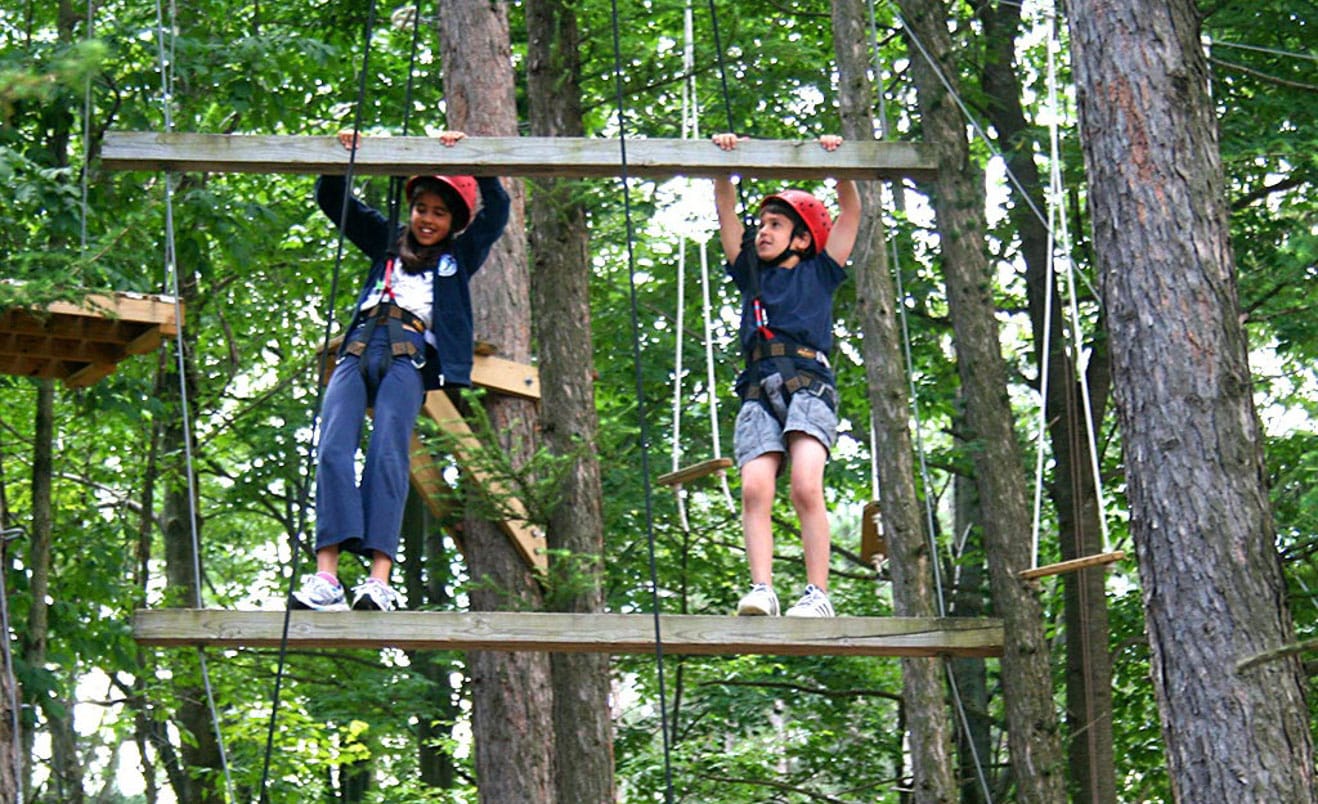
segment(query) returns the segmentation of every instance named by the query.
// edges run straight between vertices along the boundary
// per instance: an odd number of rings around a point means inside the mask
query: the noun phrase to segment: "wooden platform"
[[[654,618],[647,614],[580,614],[529,612],[326,612],[294,611],[291,616],[287,645],[293,648],[378,648],[638,654],[654,652]],[[661,615],[660,620],[663,649],[666,654],[719,655],[859,655],[913,657],[944,656],[985,657],[1002,655],[1003,627],[1000,620],[958,618],[847,617],[810,619],[691,615]],[[140,610],[134,615],[133,634],[142,646],[276,647],[280,644],[284,611],[240,611],[209,609]]]
[[[57,302],[38,310],[11,307],[0,313],[0,373],[61,380],[70,388],[87,387],[112,373],[119,363],[131,356],[152,352],[158,349],[163,339],[177,335],[179,325],[174,300],[166,297],[121,292],[107,295],[89,295],[79,304]]]
[[[707,177],[732,174],[765,178],[803,179],[828,177],[858,179],[933,178],[938,168],[931,149],[924,144],[889,141],[849,141],[830,153],[814,141],[747,140],[727,153],[705,140],[635,139],[625,143],[629,177],[666,178],[674,176]],[[620,146],[616,139],[551,137],[471,137],[448,148],[431,137],[365,137],[352,165],[356,175],[391,175],[427,173],[563,177],[611,177],[620,175]],[[334,136],[246,135],[140,132],[107,132],[104,141],[101,164],[108,169],[126,170],[316,174],[344,174],[349,166],[349,154]]]

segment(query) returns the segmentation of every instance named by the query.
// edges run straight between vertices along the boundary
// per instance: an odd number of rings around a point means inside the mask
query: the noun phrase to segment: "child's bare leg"
[[[340,554],[340,549],[338,544],[333,544],[322,548],[316,551],[316,563],[318,572],[327,574],[336,578]]]
[[[807,581],[826,593],[828,588],[830,549],[830,529],[823,489],[823,474],[828,454],[823,444],[811,436],[795,432],[788,435],[791,461],[790,495],[800,523]]]
[[[372,559],[369,577],[388,585],[393,561],[390,557],[377,550],[372,552]]]
[[[771,512],[775,493],[777,472],[782,459],[782,453],[773,452],[763,454],[750,460],[741,467],[742,494],[742,514],[745,544],[752,583],[772,584],[772,563],[773,541],[771,521]]]

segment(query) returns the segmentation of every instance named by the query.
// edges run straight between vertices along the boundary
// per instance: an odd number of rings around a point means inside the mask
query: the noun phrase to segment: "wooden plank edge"
[[[924,143],[887,140],[847,141],[836,151],[826,152],[814,141],[747,140],[734,151],[721,151],[705,140],[635,138],[627,140],[627,174],[631,177],[666,178],[673,176],[710,177],[733,174],[769,178],[934,179],[938,169],[933,149]],[[622,152],[616,139],[591,137],[472,137],[445,148],[435,137],[368,137],[351,160],[356,175],[390,175],[433,172],[507,176],[620,177]],[[344,174],[351,158],[333,135],[277,135],[131,131],[105,133],[102,151],[102,167],[120,170],[178,170],[188,172],[316,173]]]
[[[536,612],[329,612],[290,611],[287,644],[300,648],[472,650],[580,653],[642,654],[654,651],[654,618],[648,614],[579,614]],[[1003,631],[1001,620],[958,618],[849,617],[791,623],[781,618],[751,618],[711,615],[660,615],[660,634],[665,653],[692,655],[802,655],[927,657],[938,656],[989,657],[1002,655]],[[143,646],[278,647],[281,642],[285,611],[240,611],[209,609],[137,610],[133,619],[134,639]]]

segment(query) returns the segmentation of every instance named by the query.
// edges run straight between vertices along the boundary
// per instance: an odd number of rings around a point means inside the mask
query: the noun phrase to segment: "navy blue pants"
[[[392,356],[386,327],[378,327],[362,356],[346,355],[336,365],[323,401],[316,484],[316,550],[337,544],[343,549],[370,557],[375,550],[393,559],[398,549],[404,506],[408,492],[411,435],[425,395],[421,372],[408,356]],[[360,483],[357,478],[357,454],[362,439],[368,406],[375,410]],[[424,342],[420,334],[409,333],[418,347],[424,355]]]

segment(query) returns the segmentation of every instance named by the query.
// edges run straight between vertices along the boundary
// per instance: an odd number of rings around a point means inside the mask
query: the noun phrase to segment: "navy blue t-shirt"
[[[791,269],[774,266],[760,266],[759,289],[761,302],[767,314],[769,328],[774,334],[827,355],[831,350],[833,342],[833,300],[835,292],[847,276],[845,271],[826,251],[800,262]],[[749,270],[749,251],[744,248],[733,265],[725,264],[725,270],[742,293],[742,312],[740,328],[740,340],[744,355],[749,355],[756,339],[756,328],[753,311]],[[804,362],[801,367],[823,375],[827,381],[832,382],[832,375],[818,363],[796,359]]]
[[[772,331],[797,343],[827,354],[832,348],[833,308],[834,293],[846,278],[846,271],[825,252],[801,261],[791,269],[774,266],[759,266],[759,294]],[[749,251],[743,250],[733,265],[724,264],[726,271],[743,294],[740,340],[744,351],[749,352],[754,342],[756,328],[751,303],[752,291],[749,274]]]

